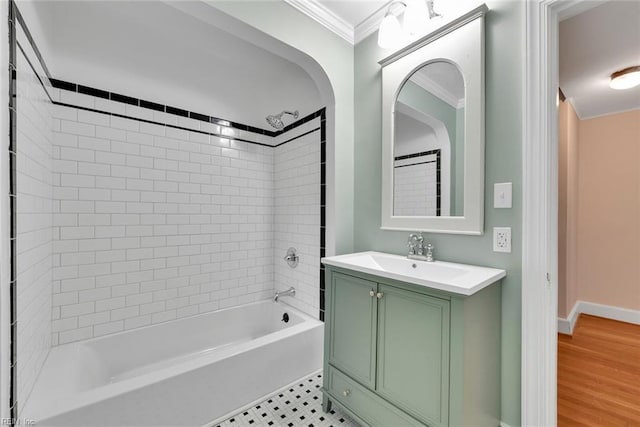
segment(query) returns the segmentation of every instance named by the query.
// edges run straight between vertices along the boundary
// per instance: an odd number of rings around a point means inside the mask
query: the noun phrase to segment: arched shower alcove
[[[150,383],[183,380],[151,377],[149,368],[165,361],[154,358],[170,350],[169,359],[187,360],[203,353],[186,342],[176,346],[157,338],[170,335],[178,339],[199,336],[191,319],[255,304],[269,304],[275,290],[295,284],[297,296],[286,299],[310,335],[308,339],[321,346],[322,295],[320,257],[335,252],[335,179],[336,103],[330,78],[312,57],[227,15],[205,3],[82,2],[65,4],[53,1],[27,6],[11,42],[21,44],[17,64],[17,130],[15,143],[17,159],[17,251],[13,260],[17,275],[12,324],[16,325],[13,393],[18,415],[73,423],[92,413],[87,401],[117,415],[108,405],[141,404],[142,400],[112,394],[136,378]],[[285,109],[300,109],[300,118],[287,117],[283,130],[271,129],[264,118]],[[291,271],[282,257],[280,245],[296,246],[300,255],[299,268]],[[301,346],[313,352],[299,359],[318,363],[322,352],[313,346]],[[225,330],[235,322],[229,319],[204,327]],[[155,328],[174,328],[181,324],[189,329],[172,335]],[[281,372],[276,380],[290,383],[292,372]],[[153,347],[154,360],[137,357]],[[308,373],[310,367],[301,363],[293,372]],[[104,378],[114,362],[119,374]],[[54,394],[49,387],[53,384],[64,385]],[[207,352],[225,342],[208,344]],[[92,373],[89,379],[73,370]],[[116,347],[127,347],[126,358]],[[71,353],[80,358],[69,364]],[[45,34],[42,43],[33,34]],[[99,351],[84,351],[97,344]],[[40,13],[48,19],[31,19]],[[257,319],[258,327],[270,321]],[[56,394],[56,405],[47,403]],[[27,274],[38,271],[37,280]],[[34,158],[34,143],[40,151]]]

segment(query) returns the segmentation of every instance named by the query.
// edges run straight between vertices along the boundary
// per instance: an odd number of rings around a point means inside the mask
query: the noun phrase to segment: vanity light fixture
[[[397,0],[390,3],[378,30],[378,45],[382,48],[391,48],[399,46],[408,36],[418,33],[429,19],[437,18],[443,16],[434,11],[434,0],[407,0],[401,1]],[[398,16],[403,13],[403,24],[401,27]],[[395,5],[400,5],[402,9],[395,8],[396,14],[393,10]]]
[[[615,72],[611,75],[611,79],[608,85],[613,89],[620,90],[629,89],[634,87],[640,85],[640,66],[633,66]]]

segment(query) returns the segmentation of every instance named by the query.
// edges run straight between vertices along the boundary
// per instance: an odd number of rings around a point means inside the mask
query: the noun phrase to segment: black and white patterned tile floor
[[[322,385],[322,377],[321,373],[316,373],[279,392],[250,408],[231,416],[215,427],[256,427],[260,426],[289,427],[360,427],[357,423],[334,406],[328,414],[322,410],[322,394],[320,390]]]

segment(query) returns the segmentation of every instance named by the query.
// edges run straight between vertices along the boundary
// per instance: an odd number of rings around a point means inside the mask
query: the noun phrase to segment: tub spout
[[[295,296],[295,289],[294,287],[290,287],[288,290],[276,292],[274,299],[274,302],[278,302],[279,298],[283,296]]]

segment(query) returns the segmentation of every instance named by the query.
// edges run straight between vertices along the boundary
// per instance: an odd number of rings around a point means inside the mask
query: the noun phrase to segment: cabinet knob
[[[380,299],[385,295],[381,292],[378,292],[376,295],[377,298]]]
[[[343,395],[346,397],[349,396],[350,392],[351,393],[349,389],[347,389],[343,391]]]
[[[375,292],[374,290],[370,290],[369,294],[371,297],[375,296]]]

